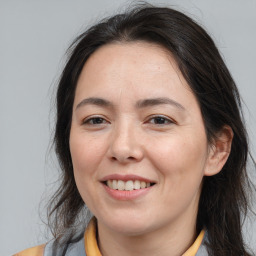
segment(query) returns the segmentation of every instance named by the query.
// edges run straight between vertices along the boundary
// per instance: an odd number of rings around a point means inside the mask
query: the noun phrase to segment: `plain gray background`
[[[0,0],[0,127],[0,242],[0,255],[9,255],[20,250],[45,242],[47,233],[44,225],[39,217],[39,212],[44,218],[45,214],[44,203],[51,191],[55,187],[54,182],[57,178],[57,165],[53,154],[49,149],[54,117],[52,109],[52,97],[56,83],[65,59],[65,51],[73,39],[85,28],[107,15],[111,15],[123,6],[131,2],[120,0],[28,0]],[[206,28],[217,44],[239,88],[243,98],[246,103],[245,114],[251,141],[251,149],[255,157],[256,149],[256,63],[256,0],[167,0],[163,1],[149,1],[153,3],[159,3],[172,5],[190,15]],[[256,223],[255,218],[247,224],[249,229],[244,228],[247,241],[256,252]]]

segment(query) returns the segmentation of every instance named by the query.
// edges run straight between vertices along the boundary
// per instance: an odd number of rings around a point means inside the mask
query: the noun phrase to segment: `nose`
[[[132,162],[138,162],[142,160],[143,156],[143,148],[138,130],[134,126],[130,124],[130,125],[126,123],[121,126],[117,127],[113,129],[109,147],[108,154],[111,160],[116,161],[120,163],[125,164]]]

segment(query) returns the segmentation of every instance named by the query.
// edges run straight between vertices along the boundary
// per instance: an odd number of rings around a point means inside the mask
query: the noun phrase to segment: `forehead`
[[[174,59],[169,51],[159,45],[145,42],[137,41],[139,42],[121,42],[104,45],[93,53],[86,62],[83,68],[78,81],[78,85],[85,84],[89,85],[93,81],[94,87],[99,84],[105,84],[109,83],[114,84],[115,81],[122,81],[122,83],[130,83],[131,85],[135,82],[141,85],[150,81],[159,81],[154,85],[160,89],[162,83],[180,83],[184,85],[189,89],[189,88]]]
[[[104,73],[104,70],[110,71],[112,65],[118,65],[118,72],[120,73],[120,68],[125,68],[126,72],[133,71],[134,65],[140,65],[140,69],[146,71],[151,71],[153,72],[152,76],[160,71],[164,71],[164,68],[170,69],[170,64],[174,70],[179,74],[180,71],[172,55],[168,50],[161,46],[156,44],[146,42],[138,41],[135,42],[118,42],[105,45],[96,50],[89,58],[85,64],[84,68],[84,72],[88,71],[89,73],[91,67],[96,68]],[[114,71],[112,69],[112,74]]]

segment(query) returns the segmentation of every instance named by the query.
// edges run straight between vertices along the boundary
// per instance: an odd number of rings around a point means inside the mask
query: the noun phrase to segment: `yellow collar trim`
[[[96,236],[96,228],[97,226],[95,217],[93,217],[91,221],[89,223],[84,236],[85,246],[86,255],[89,256],[102,256],[98,247]],[[193,244],[182,256],[195,256],[202,242],[204,235],[205,231],[203,229]]]
[[[84,237],[85,246],[86,256],[102,256],[99,250],[96,237],[96,232],[97,222],[95,217],[93,217],[90,221],[87,228],[86,229]]]
[[[202,230],[195,241],[192,245],[182,256],[195,256],[197,252],[198,251],[201,244],[203,240],[205,232],[205,230]]]
[[[23,251],[13,255],[14,256],[43,256],[44,252],[45,244],[43,244],[38,246],[37,246],[23,250]]]

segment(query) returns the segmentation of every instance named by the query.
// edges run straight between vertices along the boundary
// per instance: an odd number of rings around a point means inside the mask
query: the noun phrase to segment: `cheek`
[[[70,138],[70,149],[73,166],[74,171],[74,175],[77,183],[78,188],[85,187],[85,183],[91,183],[96,180],[97,172],[97,168],[100,164],[105,154],[104,140],[93,136],[86,136],[86,133],[77,131],[71,129]]]
[[[196,183],[200,182],[203,175],[204,168],[207,160],[207,144],[202,137],[201,141],[191,137],[181,136],[176,135],[171,138],[156,142],[153,143],[151,148],[152,150],[151,157],[152,161],[163,177],[164,176],[166,178],[171,177],[171,182],[173,182],[173,186],[181,186],[196,182]]]
[[[172,211],[178,211],[183,212],[189,204],[197,210],[197,203],[199,199],[204,170],[204,166],[206,161],[205,146],[201,143],[196,143],[194,139],[191,139],[177,136],[175,139],[166,140],[162,145],[154,146],[155,151],[154,158],[151,162],[153,162],[159,174],[159,180],[162,185],[161,187],[160,185],[162,198],[165,202],[165,206]]]
[[[105,155],[102,140],[92,137],[89,138],[84,132],[80,132],[74,129],[71,129],[70,138],[70,149],[73,166],[75,181],[78,189],[85,203],[90,206],[91,209],[94,209],[93,203],[94,201],[92,200],[97,192],[95,189],[95,183],[98,183],[97,176],[97,168],[102,160],[102,157]]]

